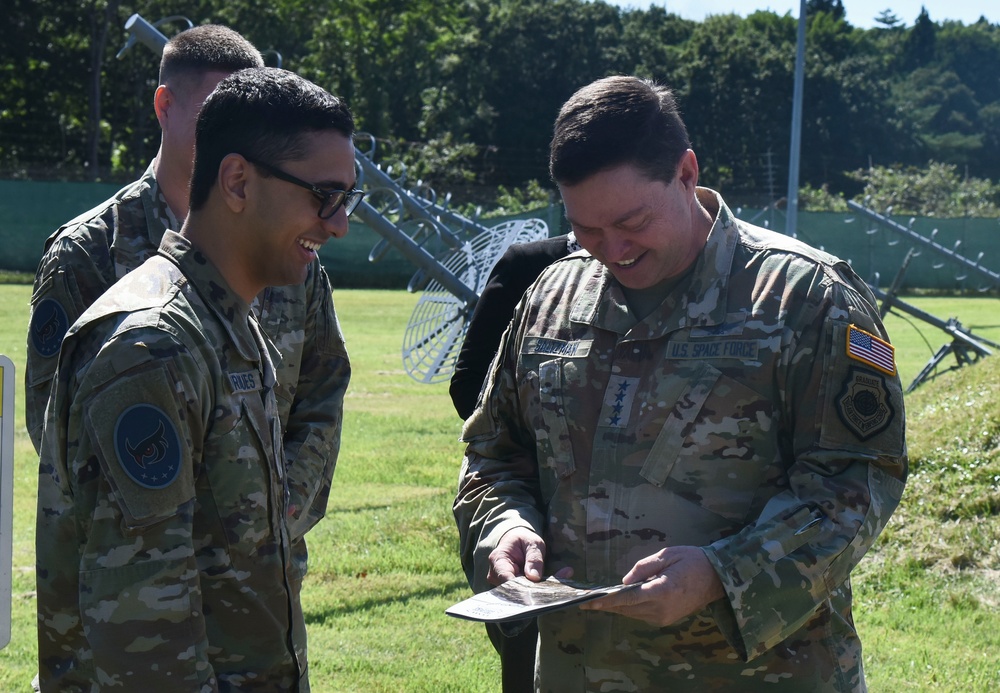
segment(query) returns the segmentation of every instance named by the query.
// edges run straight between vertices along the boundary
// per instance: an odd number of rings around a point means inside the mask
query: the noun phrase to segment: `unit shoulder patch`
[[[844,382],[842,390],[836,400],[836,409],[845,426],[862,440],[866,440],[885,430],[895,418],[896,413],[885,378],[881,375],[865,371],[858,368],[852,368]]]
[[[167,487],[177,478],[181,468],[181,452],[177,431],[172,421],[158,407],[148,404],[137,404],[123,411],[116,422],[114,437],[114,446],[119,463],[129,477],[137,484],[148,489],[159,489]]]
[[[69,327],[69,321],[66,311],[58,301],[52,298],[47,298],[38,303],[32,314],[30,326],[30,338],[31,344],[37,353],[44,358],[50,358],[58,353],[63,339]]]

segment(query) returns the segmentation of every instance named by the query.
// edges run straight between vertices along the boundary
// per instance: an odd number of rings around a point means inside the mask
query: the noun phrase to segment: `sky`
[[[901,20],[903,26],[912,26],[922,7],[926,7],[931,20],[939,24],[947,20],[961,21],[966,24],[975,23],[982,14],[992,23],[1000,23],[1000,3],[981,0],[873,0],[842,0],[846,15],[845,19],[853,26],[868,29],[880,26],[873,20],[886,8]],[[800,4],[799,0],[604,0],[610,4],[625,7],[645,8],[649,6],[665,7],[667,11],[687,19],[702,21],[706,15],[735,13],[744,17],[758,10],[768,10],[780,15],[788,13],[797,18]]]

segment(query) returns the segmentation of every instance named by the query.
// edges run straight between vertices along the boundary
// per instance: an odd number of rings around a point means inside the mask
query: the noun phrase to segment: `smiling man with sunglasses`
[[[225,78],[206,100],[198,118],[189,214],[179,232],[166,230],[156,254],[109,289],[70,327],[58,356],[41,444],[36,543],[40,681],[41,691],[90,690],[118,685],[125,690],[174,690],[309,691],[306,634],[300,599],[302,573],[294,554],[296,516],[279,405],[280,350],[265,333],[250,304],[268,286],[300,285],[308,278],[321,245],[348,232],[348,215],[363,197],[355,187],[353,118],[343,102],[295,74],[272,68],[250,68]]]
[[[93,209],[66,223],[49,238],[35,278],[27,351],[25,411],[29,434],[37,450],[40,442],[43,418],[62,338],[74,321],[117,281],[155,254],[168,228],[177,231],[188,212],[197,116],[204,100],[222,79],[237,70],[264,65],[258,50],[240,34],[222,25],[201,25],[174,35],[164,47],[153,105],[161,130],[159,151],[142,176]],[[300,577],[305,575],[307,564],[306,532],[324,517],[340,446],[344,397],[351,377],[351,365],[335,309],[331,284],[315,252],[326,233],[312,232],[302,240],[313,248],[301,250],[310,260],[304,283],[295,272],[294,283],[270,285],[255,296],[251,306],[262,328],[281,353],[277,368],[277,407],[283,430],[285,474],[289,496],[287,507],[295,563]],[[314,224],[318,212],[332,217],[340,232],[347,232],[342,213],[320,204],[313,194],[272,178],[267,183],[290,200],[297,200]],[[312,178],[291,163],[280,146],[259,155],[261,159],[308,178],[311,188],[352,188],[353,172],[341,175],[350,179],[334,183],[326,172]],[[251,172],[266,179],[268,172],[254,167]]]

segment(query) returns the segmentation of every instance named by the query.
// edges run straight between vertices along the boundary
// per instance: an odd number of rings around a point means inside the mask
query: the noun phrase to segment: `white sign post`
[[[12,568],[13,502],[13,455],[15,406],[14,401],[14,365],[6,355],[0,355],[0,650],[9,643],[11,631]]]

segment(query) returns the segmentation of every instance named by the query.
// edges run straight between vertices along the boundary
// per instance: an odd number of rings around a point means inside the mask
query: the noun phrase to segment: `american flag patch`
[[[894,358],[894,347],[886,341],[851,324],[848,328],[846,352],[849,357],[866,364],[890,375],[895,375],[896,369]]]

